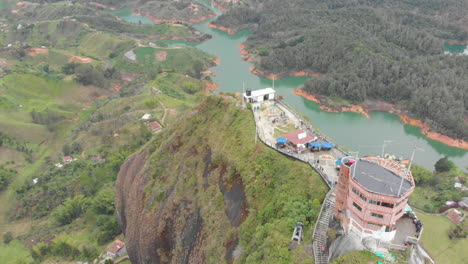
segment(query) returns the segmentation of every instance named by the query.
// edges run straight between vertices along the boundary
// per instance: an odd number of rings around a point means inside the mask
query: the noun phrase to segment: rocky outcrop
[[[208,255],[216,255],[231,262],[233,250],[237,247],[239,235],[237,229],[244,221],[248,214],[248,210],[242,177],[226,164],[213,162],[213,157],[217,147],[214,142],[208,143],[209,139],[203,138],[193,141],[189,135],[182,135],[174,130],[163,135],[159,143],[154,142],[128,159],[122,166],[118,176],[116,204],[118,218],[127,241],[128,252],[132,263],[206,263]]]
[[[287,248],[295,222],[302,221],[309,231],[320,208],[320,202],[327,189],[318,175],[312,172],[307,164],[292,160],[261,144],[254,144],[255,125],[250,110],[241,107],[240,99],[231,94],[210,95],[195,108],[187,110],[178,120],[160,133],[140,151],[126,160],[119,173],[116,188],[116,208],[118,219],[124,233],[130,259],[135,264],[168,263],[231,263],[238,258],[242,264],[250,255],[257,256],[259,263],[273,263],[279,258],[285,258],[298,263],[309,257],[305,247],[300,247],[291,252]],[[299,209],[308,206],[308,210]],[[297,187],[297,182],[304,183]]]

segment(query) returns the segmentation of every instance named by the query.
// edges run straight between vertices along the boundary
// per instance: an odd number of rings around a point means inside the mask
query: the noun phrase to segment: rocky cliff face
[[[118,217],[126,238],[128,251],[132,263],[231,263],[240,256],[239,261],[244,262],[261,247],[274,248],[268,240],[274,237],[280,238],[280,245],[285,244],[284,255],[290,258],[294,257],[286,248],[291,232],[289,224],[299,220],[309,223],[307,219],[315,219],[309,211],[289,219],[285,214],[284,201],[281,205],[273,196],[281,194],[280,181],[285,181],[276,175],[276,171],[286,176],[286,170],[303,178],[311,175],[310,169],[298,162],[292,161],[260,144],[254,145],[254,124],[249,110],[244,110],[236,105],[236,100],[228,96],[211,96],[184,117],[178,123],[159,134],[141,150],[133,155],[122,165],[118,178],[116,204]],[[317,192],[311,195],[306,189],[296,191],[300,198],[309,204],[314,196],[321,197],[326,189],[315,174],[313,178],[305,181],[306,184],[313,182],[317,187]],[[272,226],[257,237],[256,230],[259,225],[268,224],[275,220],[280,227]],[[258,167],[263,164],[271,164],[270,168]],[[277,164],[276,159],[284,161]],[[257,159],[264,159],[261,164]]]

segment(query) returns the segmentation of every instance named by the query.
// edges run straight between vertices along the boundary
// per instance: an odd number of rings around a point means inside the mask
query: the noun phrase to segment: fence
[[[302,157],[297,153],[293,152],[289,152],[285,150],[279,148],[275,145],[266,141],[265,136],[263,130],[259,129],[258,128],[257,118],[254,110],[252,105],[252,113],[255,121],[256,131],[256,137],[258,137],[262,143],[268,146],[285,155],[309,164],[321,177],[330,189],[325,198],[322,204],[321,209],[314,228],[312,236],[313,242],[313,250],[315,258],[315,263],[319,264],[328,262],[328,255],[329,251],[327,249],[327,254],[321,252],[321,247],[326,245],[327,229],[321,230],[323,234],[318,238],[317,228],[321,226],[319,223],[328,222],[329,220],[328,215],[330,214],[329,210],[333,210],[334,201],[330,198],[334,191],[333,187],[329,180],[328,176],[317,167],[317,165],[307,160]],[[283,103],[279,103],[289,111],[299,120],[304,124],[311,125],[307,122],[301,118],[291,109]],[[344,154],[347,153],[335,144],[336,148]],[[325,137],[319,134],[321,138],[327,139],[327,141],[332,142],[332,141]],[[325,243],[325,245],[318,245],[319,241],[321,244]],[[328,224],[324,225],[328,227]],[[328,219],[321,219],[326,218]]]
[[[309,121],[304,120],[300,115],[296,113],[296,111],[285,102],[283,101],[278,100],[278,104],[290,111],[297,119],[311,127],[315,127],[313,125],[309,123]],[[334,144],[336,149],[340,151],[344,155],[345,155],[349,152],[343,149],[331,139],[324,135],[320,133],[318,133],[315,129],[315,133],[320,135],[321,138],[325,140]]]

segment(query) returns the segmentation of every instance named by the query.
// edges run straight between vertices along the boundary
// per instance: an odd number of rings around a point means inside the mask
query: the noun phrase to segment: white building
[[[152,115],[151,117],[151,114],[148,113],[144,114],[141,118],[141,120],[147,120],[151,119]]]
[[[275,97],[275,93],[276,91],[272,88],[263,88],[265,89],[261,89],[252,91],[246,91],[243,95],[244,99],[248,102],[252,103],[261,102],[267,100],[273,100]]]

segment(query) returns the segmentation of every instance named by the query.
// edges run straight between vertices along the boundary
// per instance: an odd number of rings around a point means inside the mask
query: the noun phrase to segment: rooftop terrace
[[[404,177],[398,175],[394,172],[379,164],[365,160],[360,159],[354,166],[356,166],[354,178],[357,182],[370,191],[376,193],[394,196],[402,195],[406,193],[414,184]]]

